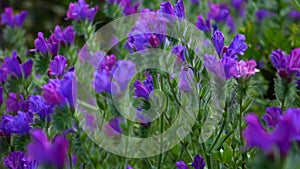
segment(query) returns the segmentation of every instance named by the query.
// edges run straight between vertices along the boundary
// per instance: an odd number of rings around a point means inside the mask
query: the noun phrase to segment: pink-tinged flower
[[[260,71],[257,69],[256,68],[257,65],[255,61],[253,60],[247,61],[249,60],[245,61],[242,60],[237,63],[237,65],[238,73],[236,77],[239,78],[243,77],[245,78],[249,78],[249,77],[254,75],[256,73]]]
[[[93,21],[94,17],[95,17],[98,10],[98,6],[97,6],[90,8],[89,9],[89,4],[88,4],[83,0],[78,0],[78,2],[76,3],[71,3],[69,4],[69,8],[67,12],[67,20],[77,20],[75,21],[82,20],[88,20],[89,22]]]
[[[16,151],[14,152],[10,152],[8,157],[5,157],[3,160],[3,165],[10,169],[37,169],[39,164],[37,161],[31,160],[26,156],[24,152],[20,151]]]
[[[64,70],[66,66],[66,61],[67,61],[65,57],[61,55],[58,55],[54,57],[54,60],[51,60],[49,65],[49,69],[48,73],[51,75],[59,76],[63,74],[64,72]]]
[[[8,7],[4,9],[4,13],[2,13],[1,18],[1,25],[9,25],[11,27],[21,27],[23,24],[27,15],[27,12],[26,11],[22,11],[14,16],[13,11],[14,10],[10,7]]]
[[[50,142],[47,137],[47,136],[42,129],[37,129],[32,132],[32,141],[27,147],[27,149],[28,157],[34,160],[39,161],[44,164],[46,165],[50,165],[59,168],[63,168],[66,160],[67,159],[67,155],[69,143],[67,139],[62,135],[58,135]]]
[[[119,117],[115,117],[117,118],[112,119],[110,122],[105,124],[104,128],[104,132],[106,135],[106,136],[110,137],[122,134],[122,130],[120,124],[123,123],[123,119]]]
[[[75,78],[76,78],[74,70],[70,69],[64,76],[61,80],[55,79],[50,79],[48,84],[45,84],[42,89],[43,89],[43,96],[45,100],[49,103],[54,104],[62,104],[66,102],[70,102],[69,103],[73,108],[75,103],[77,91],[76,81]]]

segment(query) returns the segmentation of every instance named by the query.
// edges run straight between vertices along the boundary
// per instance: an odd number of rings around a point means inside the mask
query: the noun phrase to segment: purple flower
[[[205,165],[205,163],[201,155],[198,154],[194,156],[194,160],[192,164],[192,165],[194,168],[195,169],[204,169]]]
[[[184,4],[182,0],[178,0],[176,4],[174,6],[174,8],[173,8],[171,3],[168,1],[161,3],[159,12],[162,13],[171,15],[176,16],[179,18],[184,19],[185,17],[185,13]]]
[[[259,119],[256,114],[252,113],[246,115],[245,119],[248,126],[247,127],[243,132],[243,136],[246,142],[247,143],[246,148],[258,147],[265,151],[265,152],[269,152],[271,148],[272,144],[272,140],[270,134],[265,130],[261,124]]]
[[[100,92],[109,92],[111,91],[111,87],[112,87],[110,74],[107,70],[103,69],[105,70],[98,69],[96,73],[95,72],[95,76],[94,85],[96,92],[102,93]]]
[[[6,135],[10,135],[11,133],[22,134],[28,134],[31,128],[31,126],[30,125],[33,120],[33,114],[30,112],[25,113],[20,111],[17,112],[19,113],[15,116],[9,115],[4,115],[2,116],[2,120],[0,124],[0,128]]]
[[[278,69],[284,69],[286,64],[286,57],[284,53],[284,52],[279,49],[272,51],[272,53],[270,57],[273,65],[275,67]]]
[[[123,121],[123,119],[119,117],[115,117],[117,118],[112,119],[110,122],[105,124],[104,133],[107,135],[105,136],[111,137],[113,136],[122,134],[122,130],[120,126],[120,123],[124,122]]]
[[[233,77],[236,77],[238,75],[237,62],[235,59],[228,57],[224,57],[221,59],[221,63],[222,65],[224,70],[225,76],[227,80]]]
[[[7,74],[10,75],[11,75],[17,78],[22,78],[24,74],[25,79],[26,78],[30,75],[32,71],[33,61],[32,59],[28,60],[28,61],[21,65],[20,63],[20,59],[18,57],[16,52],[13,52],[12,55],[12,57],[5,57],[4,62],[2,66],[3,71]]]
[[[177,169],[189,169],[187,165],[186,165],[184,161],[179,161],[177,162],[176,163]]]
[[[239,13],[243,18],[245,16],[245,12],[244,5],[245,0],[231,0],[231,4],[234,8],[235,10],[239,11]]]
[[[60,82],[60,86],[59,90],[60,90],[62,94],[65,98],[70,104],[73,108],[75,105],[76,98],[77,94],[77,91],[76,76],[74,71],[73,70],[69,70],[64,76],[63,78]]]
[[[266,107],[266,112],[263,116],[263,118],[269,128],[275,128],[276,126],[279,122],[282,115],[282,109],[277,107],[268,107],[267,109]]]
[[[4,88],[0,87],[0,108],[3,103],[3,89]]]
[[[245,36],[242,34],[237,34],[234,38],[230,45],[226,51],[224,55],[224,57],[228,57],[235,58],[237,53],[238,54],[243,55],[244,53],[244,51],[246,51],[248,47],[246,43],[245,42]]]
[[[53,106],[48,103],[44,100],[42,96],[38,95],[36,96],[30,96],[28,100],[30,102],[29,107],[29,111],[35,113],[37,113],[40,117],[41,119],[45,119],[45,118],[49,119],[50,118],[49,116],[53,111]]]
[[[152,77],[150,74],[146,73],[145,72],[146,80],[142,83],[141,81],[137,80],[134,84],[134,95],[137,97],[141,97],[147,100],[149,99],[149,95],[154,89]]]
[[[126,169],[133,169],[129,164]]]
[[[134,0],[106,0],[107,3],[112,4],[118,4],[121,9],[122,7],[123,13],[124,15],[128,15],[133,14],[138,12],[139,3],[138,3]]]
[[[184,92],[187,92],[192,90],[192,86],[191,86],[194,81],[193,78],[193,70],[189,68],[184,68],[184,66],[182,66],[181,69],[179,79],[179,89]]]
[[[269,120],[267,120],[268,125],[275,126],[273,130],[269,134],[262,126],[258,118],[255,114],[248,114],[246,117],[246,121],[248,125],[246,129],[244,130],[243,135],[245,140],[247,144],[246,148],[259,147],[267,153],[272,155],[274,146],[278,148],[279,152],[282,156],[286,156],[290,148],[291,144],[293,140],[300,140],[300,127],[299,123],[300,117],[300,108],[288,108],[285,114],[280,116],[280,109],[274,108],[269,108],[267,113],[264,118]]]
[[[294,73],[300,73],[300,48],[296,48],[298,49],[295,49],[291,51],[289,57],[288,55],[286,59],[287,61],[287,70],[289,74]]]
[[[3,165],[10,169],[37,169],[38,165],[38,163],[37,161],[29,160],[22,151],[16,151],[14,152],[10,152],[8,157],[5,157],[3,160]]]
[[[14,16],[13,13],[13,9],[10,7],[8,7],[4,9],[4,13],[2,13],[1,18],[1,25],[5,25],[5,24],[10,26],[13,27],[21,27],[23,24],[27,15],[27,12],[25,11],[21,11],[21,13],[19,13]]]
[[[67,61],[65,57],[61,55],[58,55],[54,57],[54,60],[51,60],[49,66],[50,67],[49,70],[49,74],[52,75],[59,76],[63,74],[64,72],[64,70],[66,66],[66,61]]]
[[[300,48],[296,48],[289,53],[291,54],[287,56],[279,49],[272,51],[272,53],[270,57],[272,62],[273,66],[276,67],[278,71],[280,76],[283,78],[287,78],[289,79],[293,75],[299,76],[300,70]]]
[[[193,3],[198,4],[200,0],[189,0]]]
[[[64,76],[62,80],[54,79],[50,79],[48,84],[45,84],[43,87],[43,96],[45,100],[49,103],[56,104],[61,104],[66,102],[67,101],[69,102],[70,106],[74,107],[74,102],[76,99],[77,89],[75,77],[75,73],[73,70],[69,70]]]
[[[292,9],[289,14],[289,18],[290,17],[294,19],[300,19],[300,12],[295,9]]]
[[[270,12],[267,10],[263,9],[259,9],[256,13],[256,19],[259,21],[261,21],[269,15],[270,15]]]
[[[210,19],[208,19],[204,20],[202,16],[200,15],[199,14],[197,22],[195,23],[196,27],[205,32],[211,32],[211,28]]]
[[[45,100],[49,103],[54,104],[60,104],[65,102],[64,98],[60,90],[59,91],[60,85],[60,81],[56,79],[50,79],[48,84],[46,84],[42,87],[43,91],[43,96]]]
[[[91,22],[94,18],[98,10],[98,6],[92,7],[94,8],[89,8],[89,5],[83,0],[78,0],[78,2],[76,3],[71,3],[69,4],[69,8],[67,12],[67,20],[76,20],[76,21],[80,20],[84,20],[86,19]]]
[[[163,18],[159,16],[157,12],[150,12],[147,10],[142,10],[139,18],[134,27],[133,27],[131,32],[129,32],[127,42],[125,46],[131,52],[142,50],[148,48],[155,48],[162,44],[166,38],[166,22]]]
[[[226,4],[225,3],[223,4],[215,4],[211,3],[210,5],[209,3],[210,11],[208,13],[208,19],[212,19],[218,22],[225,21],[226,21],[228,16],[229,16],[230,11]]]
[[[176,55],[179,60],[183,61],[187,60],[185,58],[185,46],[179,45],[175,46],[172,48],[172,53]]]
[[[46,134],[41,129],[37,129],[32,132],[32,141],[27,147],[27,151],[29,158],[33,159],[37,161],[40,161],[45,164],[54,166],[58,168],[63,168],[67,156],[68,148],[69,144],[67,139],[63,135],[59,135],[54,138],[52,142],[49,141]]]
[[[245,61],[242,60],[237,63],[237,65],[238,73],[236,77],[239,78],[243,77],[247,79],[248,78],[258,72],[260,71],[257,68],[256,70],[257,63],[253,60],[247,61],[249,60]]]
[[[40,52],[44,55],[48,54],[49,53],[53,55],[53,56],[57,55],[59,46],[57,41],[54,35],[51,35],[49,39],[47,40],[46,41],[42,32],[38,32],[38,36],[36,40],[35,38],[34,44],[36,49],[30,50],[35,52],[36,51]]]
[[[0,68],[0,81],[2,84],[5,83],[6,79],[7,79],[7,75],[6,71],[2,68]]]
[[[75,37],[75,31],[74,31],[72,26],[70,26],[66,27],[63,31],[60,26],[56,26],[54,31],[54,35],[56,39],[56,40],[60,42],[60,44],[64,45],[65,44],[71,45],[74,41]]]
[[[127,89],[128,85],[129,82],[134,75],[135,75],[136,71],[135,64],[131,61],[119,60],[116,64],[116,65],[113,70],[112,75],[112,76],[117,88],[117,91],[114,91],[113,89],[112,93],[121,93]]]
[[[204,66],[210,71],[214,74],[218,76],[218,77],[222,79],[226,79],[225,73],[223,67],[223,66],[220,60],[217,60],[216,56],[212,55],[209,55],[205,54],[204,57]]]
[[[221,56],[224,46],[224,36],[222,32],[217,30],[216,30],[213,35],[212,38],[215,48],[219,56]]]
[[[13,93],[9,93],[8,98],[6,100],[6,106],[7,108],[6,112],[16,112],[20,110],[23,111],[27,112],[29,108],[29,102],[25,101],[24,100],[23,96],[20,94]]]

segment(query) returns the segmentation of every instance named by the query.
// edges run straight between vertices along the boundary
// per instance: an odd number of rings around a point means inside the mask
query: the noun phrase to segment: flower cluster
[[[13,9],[10,7],[8,7],[4,9],[4,11],[1,16],[1,25],[7,25],[11,27],[22,27],[24,23],[25,19],[27,15],[27,12],[26,11],[22,11],[19,13],[15,15],[13,13]]]
[[[204,56],[205,63],[204,64],[211,72],[222,78],[227,80],[233,78],[233,77],[238,78],[243,78],[247,79],[259,71],[256,67],[257,65],[255,61],[253,60],[248,60],[244,61],[242,60],[238,61],[238,56],[236,55],[243,55],[245,51],[246,51],[248,47],[246,43],[245,42],[245,36],[241,34],[237,34],[234,38],[229,47],[225,47],[224,44],[224,37],[223,33],[217,30],[213,34],[212,38],[216,51],[221,58],[220,60],[217,60],[216,56],[210,56],[208,55]]]

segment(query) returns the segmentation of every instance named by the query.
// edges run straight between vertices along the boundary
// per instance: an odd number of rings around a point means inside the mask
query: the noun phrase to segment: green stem
[[[163,116],[161,117],[160,128],[161,139],[160,144],[160,152],[158,164],[158,169],[162,168],[161,167],[162,156],[163,154],[162,153],[162,149],[163,143],[162,145],[163,139],[163,134],[162,136],[164,124],[164,120]]]
[[[241,144],[242,158],[242,169],[245,169],[246,167],[246,156],[245,152],[243,152],[244,143],[243,140],[243,133],[242,135],[243,129],[242,125],[243,121],[243,105],[242,107],[243,101],[243,96],[244,92],[240,92],[239,111],[240,109],[239,116],[239,132]],[[241,90],[245,90],[243,88],[243,86]]]
[[[210,154],[211,152],[215,147],[219,140],[221,135],[222,135],[224,129],[226,125],[227,117],[227,104],[225,104],[225,111],[223,115],[223,120],[220,131],[219,132],[216,138],[211,146],[208,151]]]

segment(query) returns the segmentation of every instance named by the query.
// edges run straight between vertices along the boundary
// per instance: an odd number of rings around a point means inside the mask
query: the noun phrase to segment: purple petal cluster
[[[16,51],[12,52],[12,57],[8,57],[8,56],[4,58],[4,62],[2,65],[1,71],[3,71],[2,80],[0,81],[4,82],[6,79],[7,75],[10,75],[16,78],[23,78],[21,77],[27,78],[31,73],[32,72],[33,60],[31,59],[22,64],[20,58],[18,57]]]
[[[117,117],[113,119],[109,122],[105,124],[104,128],[104,132],[106,135],[106,136],[110,137],[122,134],[122,130],[120,124],[123,123],[123,119],[119,117]]]
[[[130,52],[139,51],[148,48],[156,48],[160,46],[164,41],[166,38],[166,22],[164,18],[159,16],[157,12],[152,12],[149,10],[145,9],[141,11],[141,13],[140,17],[132,29],[132,30],[128,35],[128,39],[126,44],[125,46]]]
[[[89,8],[89,4],[88,4],[83,0],[78,0],[78,2],[76,3],[71,3],[69,4],[69,8],[67,12],[67,20],[77,20],[75,21],[84,20],[88,20],[89,22],[93,21],[94,17],[95,17],[98,10],[98,6],[96,5],[95,7]]]
[[[146,79],[143,83],[141,81],[137,80],[134,84],[134,95],[137,97],[141,97],[147,100],[149,99],[150,92],[154,90],[153,80],[152,79],[152,75],[148,74],[150,73],[145,73]]]
[[[43,96],[46,101],[47,102],[53,104],[60,104],[68,102],[73,108],[74,106],[74,102],[76,98],[77,89],[74,70],[71,69],[65,74],[61,80],[57,79],[50,79],[48,84],[45,84],[42,89],[43,89]]]
[[[29,102],[24,100],[24,98],[22,94],[13,93],[9,93],[7,98],[6,101],[6,106],[7,108],[5,112],[10,113],[15,113],[19,111],[22,111],[27,112],[29,109]]]
[[[210,34],[211,30],[211,23],[210,19],[208,19],[204,20],[203,16],[199,15],[198,18],[197,22],[195,23],[196,27],[205,32],[209,32]]]
[[[53,113],[53,105],[50,104],[46,102],[42,96],[38,95],[34,96],[30,96],[28,100],[29,102],[29,111],[33,113],[35,113],[39,115],[41,119],[46,119],[44,118],[50,119],[50,114]]]
[[[205,165],[205,163],[203,157],[200,155],[198,154],[194,156],[194,159],[191,165],[194,169],[204,169]],[[177,169],[189,169],[185,162],[183,161],[180,161],[176,162]]]
[[[185,17],[185,11],[184,4],[182,0],[178,0],[176,4],[174,5],[174,9],[171,3],[169,2],[171,1],[166,1],[160,4],[160,8],[159,13],[162,13],[170,15],[177,16],[179,18],[184,19]]]
[[[269,132],[262,126],[259,119],[256,114],[252,113],[246,115],[245,120],[248,125],[246,129],[244,130],[243,135],[246,142],[247,143],[246,148],[259,147],[268,154],[272,154],[274,152],[274,148],[278,149],[282,156],[286,156],[290,149],[293,140],[299,140],[300,136],[300,128],[299,124],[300,116],[300,108],[288,108],[285,114],[282,114],[281,108],[271,107],[267,109],[265,116],[264,114],[264,119],[269,127],[273,128],[273,130]]]
[[[95,90],[100,93],[102,92],[115,93],[121,94],[128,86],[128,84],[130,80],[134,75],[136,70],[135,68],[135,64],[133,62],[129,61],[122,60],[116,61],[116,59],[115,55],[108,55],[104,58],[103,58],[98,69],[95,73],[95,77],[94,84]]]
[[[39,163],[36,161],[31,160],[26,156],[24,152],[20,151],[16,151],[14,152],[10,152],[8,157],[5,157],[3,160],[3,165],[10,169],[37,169]]]
[[[9,25],[11,27],[21,27],[24,23],[25,19],[27,15],[27,12],[26,11],[22,11],[19,13],[15,15],[13,13],[13,9],[10,7],[6,7],[8,8],[5,8],[3,13],[1,15],[1,25]]]
[[[210,10],[207,15],[207,19],[209,20],[213,20],[217,22],[217,23],[222,22],[226,23],[229,26],[230,30],[229,32],[233,32],[235,29],[235,25],[233,19],[230,15],[230,10],[226,3],[215,4],[211,3],[209,5]]]
[[[172,53],[176,55],[178,60],[185,61],[186,60],[185,55],[185,48],[186,50],[185,46],[179,45],[175,46],[172,48]]]
[[[235,10],[239,12],[240,16],[244,17],[246,13],[245,8],[245,2],[248,0],[231,0],[231,4]]]
[[[259,71],[259,70],[255,68],[257,67],[257,63],[253,60],[249,60],[244,61],[242,60],[238,61],[238,56],[236,55],[243,55],[245,51],[246,51],[248,47],[246,43],[245,42],[245,36],[241,34],[237,34],[234,38],[229,47],[225,47],[224,44],[225,39],[223,33],[217,30],[213,34],[212,38],[216,51],[220,57],[223,57],[219,60],[214,56],[205,55],[204,58],[204,66],[210,70],[213,73],[224,79],[231,79],[232,77],[241,78],[247,79]]]
[[[53,35],[52,33],[48,39],[46,39],[44,38],[44,34],[41,32],[38,33],[38,37],[35,39],[34,43],[35,47],[36,48],[31,51],[36,51],[41,53],[44,55],[51,54],[52,56],[56,56],[58,52],[60,46],[70,45],[73,44],[73,43],[75,39],[75,31],[74,31],[72,26],[67,26],[63,31],[60,26],[56,26]]]
[[[121,9],[122,7],[122,11],[124,15],[128,15],[133,14],[138,12],[138,8],[140,4],[135,0],[106,0],[107,3],[112,4],[118,4]]]
[[[76,34],[75,31],[74,31],[72,26],[67,26],[65,29],[61,30],[63,29],[59,26],[56,26],[54,32],[52,36],[54,36],[56,40],[57,41],[62,45],[66,44],[69,45],[73,44],[75,37]]]
[[[34,160],[39,161],[44,164],[50,166],[48,165],[54,166],[57,168],[63,168],[66,160],[67,159],[67,155],[69,144],[68,140],[62,135],[58,135],[50,142],[47,137],[43,130],[39,129],[37,129],[32,132],[32,142],[28,144],[27,149],[28,157]]]
[[[300,76],[300,48],[296,48],[290,52],[290,55],[285,55],[285,53],[279,49],[272,51],[272,53],[270,57],[273,65],[276,69],[277,67],[278,72],[281,77],[286,79],[290,79],[293,75]]]
[[[192,86],[191,86],[194,82],[193,78],[194,74],[192,69],[188,68],[186,68],[183,66],[182,65],[179,77],[179,89],[184,92],[187,92],[192,90]]]
[[[18,111],[18,114],[14,116],[15,115],[7,115],[7,114],[2,116],[2,120],[0,124],[0,130],[4,132],[6,134],[4,135],[9,135],[13,133],[18,134],[28,134],[31,128],[30,124],[33,122],[33,114],[30,112],[25,113],[20,111]]]
[[[49,75],[60,76],[63,74],[64,74],[64,70],[66,66],[66,63],[67,61],[65,57],[61,55],[56,55],[58,56],[55,56],[53,60],[50,61],[48,73]]]

